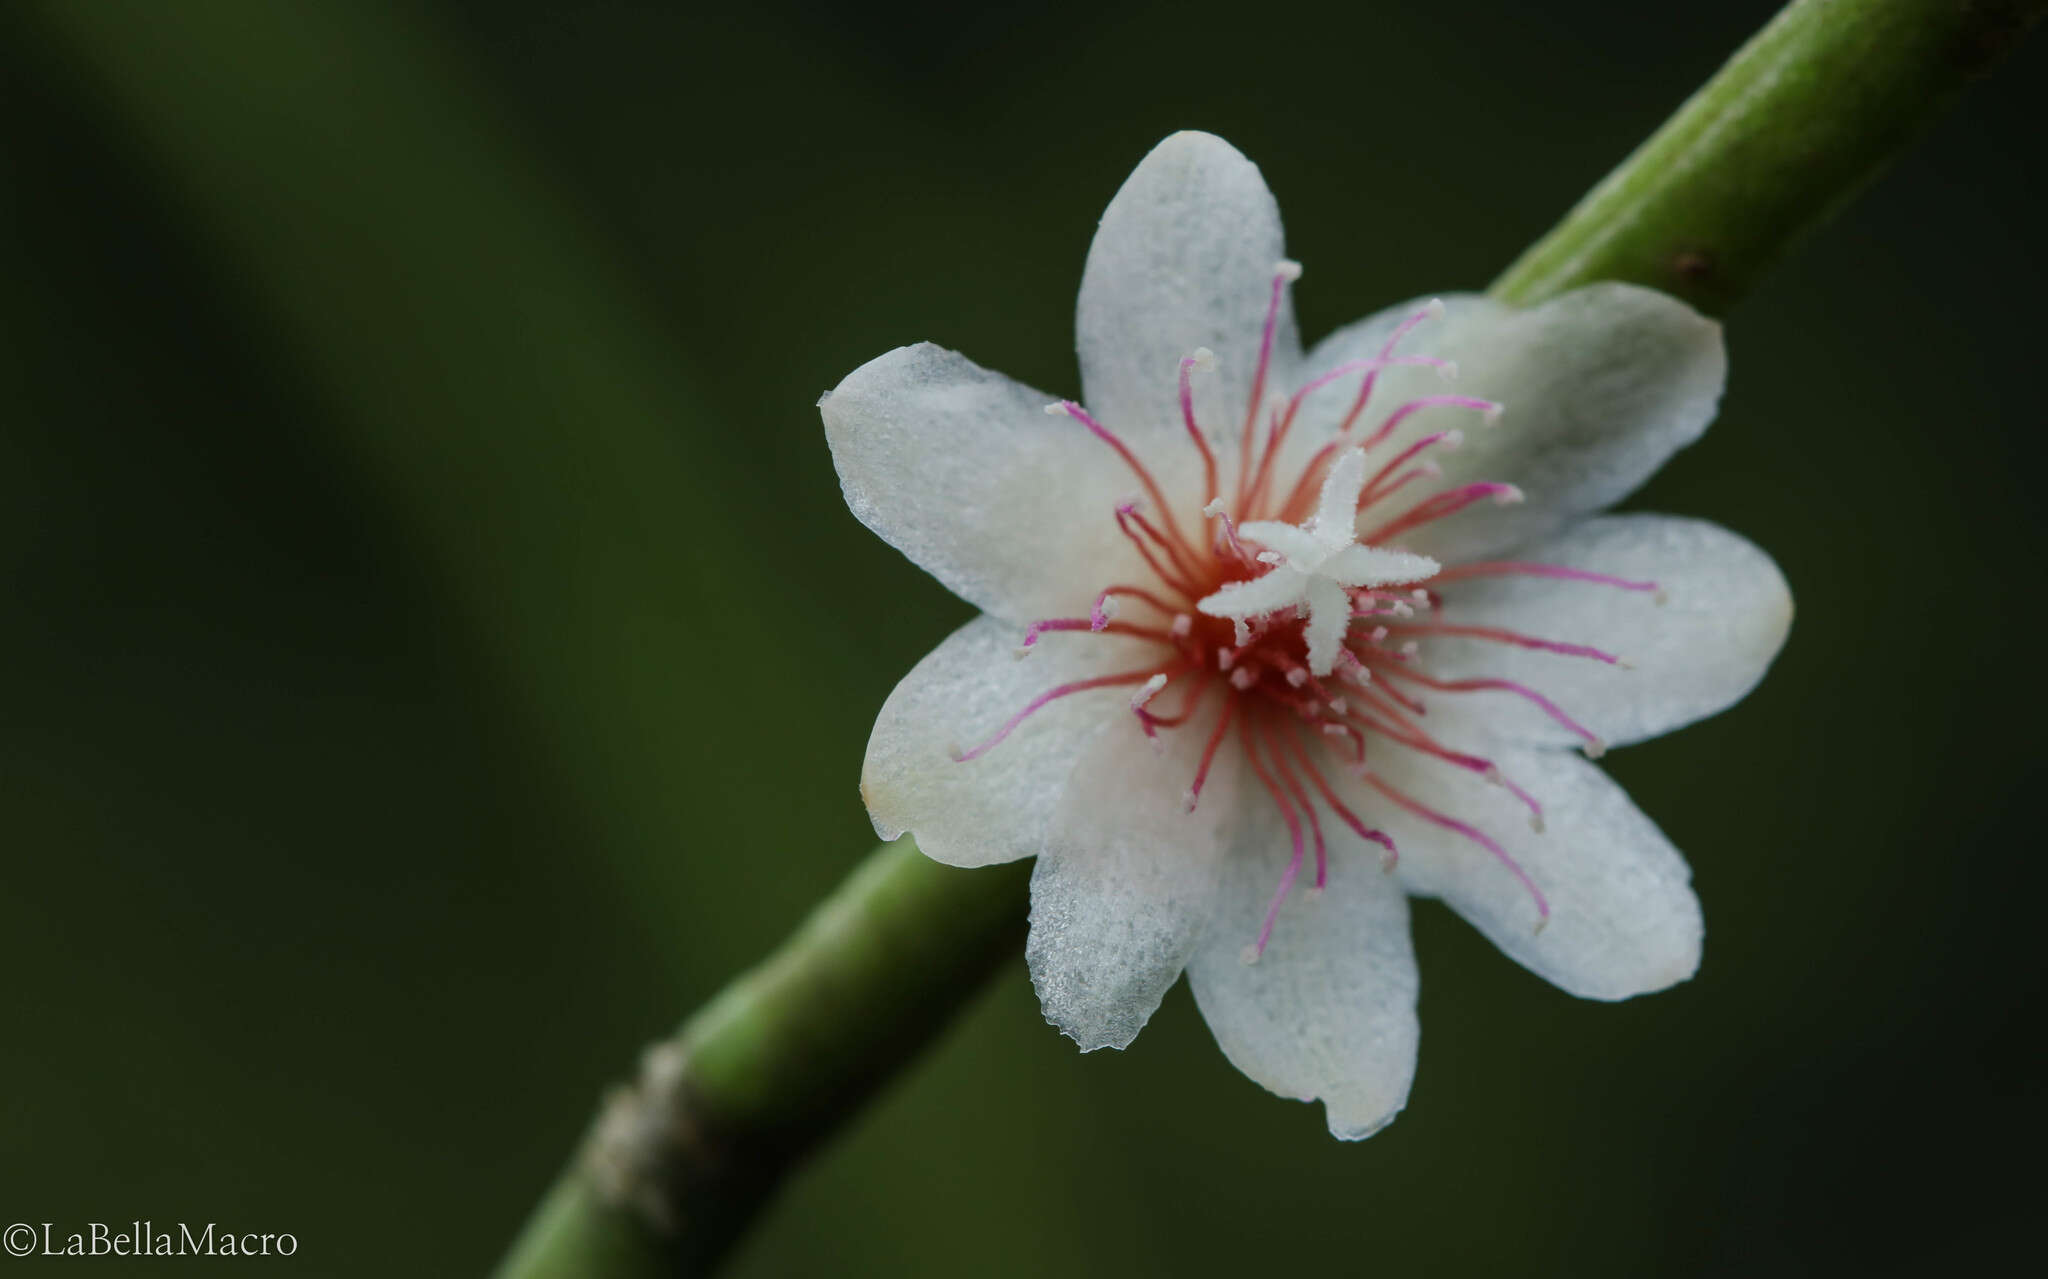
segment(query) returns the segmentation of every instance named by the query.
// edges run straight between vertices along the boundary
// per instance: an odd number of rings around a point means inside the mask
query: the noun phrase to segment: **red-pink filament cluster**
[[[1022,642],[1026,652],[1048,631],[1121,635],[1156,645],[1154,660],[1138,668],[1057,685],[1031,700],[981,743],[954,756],[964,762],[988,753],[1034,712],[1057,700],[1094,689],[1131,686],[1130,711],[1146,738],[1181,729],[1205,736],[1184,803],[1193,812],[1215,760],[1232,736],[1290,833],[1292,853],[1246,961],[1261,955],[1311,852],[1316,890],[1328,881],[1325,815],[1382,849],[1382,868],[1392,871],[1399,855],[1392,837],[1363,820],[1332,783],[1333,773],[1357,779],[1384,802],[1481,847],[1527,890],[1541,928],[1550,911],[1542,890],[1499,842],[1475,826],[1413,797],[1371,767],[1380,751],[1408,751],[1506,787],[1526,807],[1535,829],[1542,830],[1542,805],[1490,760],[1441,743],[1424,725],[1429,695],[1495,691],[1521,696],[1600,754],[1602,741],[1552,700],[1522,683],[1502,678],[1438,679],[1419,669],[1417,652],[1432,637],[1459,637],[1618,664],[1618,656],[1589,646],[1442,620],[1442,588],[1464,580],[1520,575],[1580,581],[1636,592],[1656,592],[1658,586],[1556,565],[1504,560],[1448,565],[1421,584],[1351,589],[1351,623],[1332,673],[1318,677],[1308,664],[1302,612],[1289,608],[1246,622],[1200,614],[1195,604],[1227,585],[1271,572],[1278,558],[1239,535],[1240,525],[1263,520],[1297,524],[1309,517],[1335,458],[1356,447],[1374,456],[1406,419],[1428,407],[1451,406],[1497,418],[1501,406],[1470,396],[1432,395],[1400,403],[1367,432],[1357,430],[1383,368],[1417,364],[1455,373],[1447,360],[1395,353],[1407,334],[1442,310],[1436,302],[1403,320],[1376,356],[1344,363],[1275,401],[1259,431],[1277,319],[1286,286],[1300,268],[1283,262],[1276,273],[1239,447],[1237,479],[1227,499],[1218,490],[1218,460],[1196,420],[1190,376],[1210,358],[1200,351],[1180,362],[1179,403],[1188,439],[1201,457],[1208,500],[1192,537],[1150,470],[1122,440],[1077,403],[1054,404],[1102,440],[1134,474],[1147,501],[1121,503],[1112,515],[1154,576],[1152,582],[1107,584],[1086,617],[1044,619],[1028,626]],[[1520,500],[1512,485],[1472,482],[1444,489],[1381,521],[1371,518],[1398,492],[1439,477],[1429,451],[1458,445],[1459,431],[1425,433],[1372,468],[1358,499],[1359,542],[1379,546],[1484,500]],[[1355,376],[1358,388],[1335,434],[1291,479],[1278,473],[1283,448],[1306,396]]]

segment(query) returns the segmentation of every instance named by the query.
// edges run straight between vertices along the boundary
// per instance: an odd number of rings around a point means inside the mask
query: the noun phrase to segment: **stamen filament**
[[[1048,406],[1048,413],[1063,413],[1079,421],[1101,440],[1110,445],[1141,482],[1148,496],[1159,508],[1168,528],[1178,541],[1182,536],[1175,519],[1171,505],[1166,500],[1156,480],[1151,473],[1120,438],[1099,422],[1081,404],[1068,400]]]
[[[1275,768],[1288,792],[1297,803],[1309,823],[1314,850],[1316,871],[1314,887],[1321,890],[1327,883],[1327,851],[1319,820],[1312,805],[1290,770],[1283,752],[1276,743],[1276,731],[1269,723],[1265,735]]]
[[[1363,780],[1399,807],[1424,820],[1463,836],[1486,850],[1517,879],[1534,901],[1539,915],[1538,929],[1549,919],[1550,910],[1547,899],[1515,858],[1493,839],[1469,824],[1457,820],[1415,800],[1373,774],[1367,773]]]
[[[952,758],[957,762],[967,762],[979,757],[1004,739],[1031,715],[1053,701],[1090,689],[1143,683],[1159,672],[1151,667],[1143,670],[1108,675],[1062,684],[1036,697],[1001,726],[991,737],[969,751],[952,751]],[[1169,670],[1184,670],[1186,664],[1182,664]]]
[[[1406,634],[1438,635],[1479,639],[1569,656],[1585,657],[1612,665],[1622,665],[1622,659],[1616,655],[1587,645],[1547,640],[1502,628],[1437,622],[1396,623],[1392,628]]]
[[[1248,762],[1273,799],[1289,829],[1292,843],[1292,856],[1268,908],[1256,942],[1246,953],[1247,962],[1254,962],[1261,957],[1270,939],[1279,911],[1300,871],[1305,851],[1301,828],[1289,802],[1256,753],[1249,718],[1240,723],[1240,736]]]

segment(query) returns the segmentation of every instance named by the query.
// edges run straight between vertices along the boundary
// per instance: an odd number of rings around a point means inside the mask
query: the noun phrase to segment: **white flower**
[[[1087,1050],[1128,1045],[1183,970],[1220,1047],[1241,1070],[1278,1094],[1325,1101],[1332,1133],[1363,1138],[1388,1122],[1406,1101],[1419,1037],[1406,896],[1439,896],[1519,962],[1578,996],[1614,1000],[1670,986],[1696,971],[1703,927],[1685,861],[1619,788],[1580,755],[1662,733],[1727,707],[1757,683],[1788,632],[1791,597],[1769,557],[1718,526],[1659,515],[1598,516],[1705,429],[1725,381],[1720,328],[1673,299],[1635,286],[1595,285],[1524,313],[1475,295],[1392,308],[1299,351],[1277,207],[1254,166],[1219,138],[1183,132],[1154,149],[1107,208],[1087,261],[1076,318],[1084,400],[1058,402],[931,344],[900,348],[858,369],[820,403],[828,439],[854,515],[984,612],[912,669],[883,707],[869,745],[861,792],[884,839],[912,830],[928,856],[972,867],[1035,855],[1028,962],[1046,1016]],[[1455,373],[1460,394],[1429,386]]]

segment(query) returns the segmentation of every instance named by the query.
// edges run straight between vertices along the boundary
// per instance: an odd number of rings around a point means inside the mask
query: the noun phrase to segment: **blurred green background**
[[[301,1273],[470,1274],[491,1265],[635,1051],[767,948],[873,844],[854,786],[870,718],[895,679],[968,610],[855,524],[841,502],[812,405],[842,374],[891,346],[929,337],[1052,391],[1073,390],[1072,291],[1100,207],[1150,144],[1180,126],[1220,131],[1257,159],[1283,202],[1310,336],[1396,298],[1483,284],[1672,109],[1772,8],[1767,3],[1093,4],[703,7],[640,3],[47,3],[0,13],[0,973],[0,1222],[191,1221],[297,1234]],[[1704,971],[1677,992],[1616,1007],[1574,1002],[1500,957],[1440,907],[1418,910],[1426,1031],[1419,1082],[1402,1121],[1362,1147],[1330,1142],[1317,1109],[1274,1099],[1233,1073],[1178,990],[1131,1052],[1081,1057],[1039,1018],[1019,961],[932,1054],[797,1179],[736,1258],[733,1273],[1071,1276],[1468,1271],[1590,1275],[1978,1269],[2038,1232],[2041,1083],[2042,697],[2041,113],[2048,46],[2022,53],[1733,316],[1731,387],[1720,424],[1636,501],[1729,524],[1774,552],[1800,601],[1792,641],[1764,689],[1728,715],[1607,762],[1692,859],[1710,923]]]

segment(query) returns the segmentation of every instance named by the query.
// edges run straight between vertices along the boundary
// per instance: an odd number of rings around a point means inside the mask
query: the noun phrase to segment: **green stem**
[[[739,978],[689,1021],[675,1039],[649,1049],[636,1082],[609,1097],[577,1156],[502,1263],[501,1276],[526,1279],[704,1273],[716,1262],[789,1168],[914,1057],[1022,944],[1027,864],[964,873],[932,863],[907,838],[877,850],[764,964]]]
[[[1660,128],[1494,283],[1492,293],[1525,306],[1596,280],[1629,281],[1665,290],[1717,315],[1741,299],[1801,234],[1842,207],[1971,80],[1987,72],[2048,9],[2048,0],[1793,0]]]

